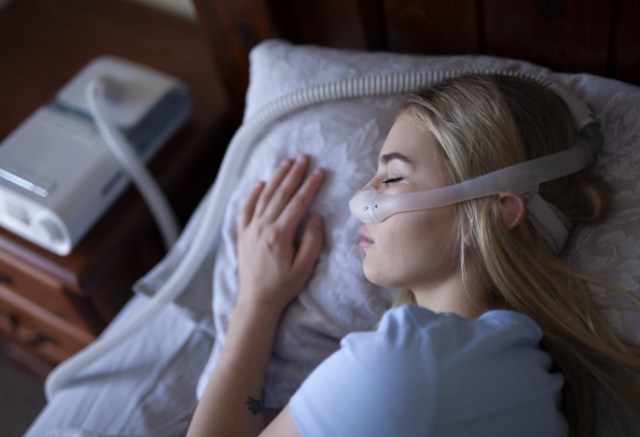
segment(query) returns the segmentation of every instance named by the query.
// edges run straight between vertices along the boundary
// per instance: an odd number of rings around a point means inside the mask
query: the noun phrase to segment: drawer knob
[[[22,326],[20,319],[17,315],[9,313],[1,313],[2,318],[5,318],[11,328],[11,332],[18,340],[23,345],[29,347],[37,347],[47,343],[55,343],[54,339],[48,335],[43,333],[32,332],[29,328]]]
[[[12,284],[12,280],[10,276],[4,273],[0,272],[0,285],[4,285],[8,286]]]

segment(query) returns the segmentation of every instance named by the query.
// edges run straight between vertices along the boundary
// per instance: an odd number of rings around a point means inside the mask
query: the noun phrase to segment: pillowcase
[[[227,207],[218,246],[178,301],[188,315],[210,326],[216,337],[214,349],[199,384],[199,395],[204,388],[223,344],[237,289],[237,262],[235,254],[236,219],[247,194],[257,181],[268,179],[281,159],[305,153],[311,156],[313,165],[327,169],[326,181],[311,208],[325,217],[325,245],[313,275],[299,296],[286,311],[275,344],[265,388],[265,404],[272,409],[282,407],[304,379],[319,362],[338,348],[340,339],[350,331],[372,329],[392,300],[394,292],[371,284],[362,276],[357,230],[360,224],[350,216],[347,205],[349,199],[375,172],[378,152],[391,125],[402,95],[327,102],[290,114],[276,123],[259,138]],[[251,74],[246,100],[245,121],[272,100],[311,85],[344,78],[418,70],[464,69],[470,71],[489,69],[516,70],[549,77],[588,102],[603,124],[605,143],[595,169],[611,186],[615,193],[613,212],[606,221],[576,229],[566,248],[568,259],[576,268],[622,285],[640,296],[640,88],[587,74],[562,74],[522,61],[483,56],[419,56],[332,49],[310,46],[297,46],[281,40],[268,40],[255,47],[250,56]],[[188,246],[189,230],[162,263],[136,285],[138,291],[151,293],[163,282]],[[612,311],[610,320],[632,340],[640,344],[640,321],[628,314]],[[212,272],[212,291],[208,284]]]

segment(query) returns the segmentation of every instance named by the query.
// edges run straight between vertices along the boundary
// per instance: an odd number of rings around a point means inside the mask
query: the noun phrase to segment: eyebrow
[[[413,163],[412,162],[408,157],[401,153],[397,152],[391,152],[380,157],[380,162],[384,164],[386,164],[395,159],[403,161],[409,164]]]

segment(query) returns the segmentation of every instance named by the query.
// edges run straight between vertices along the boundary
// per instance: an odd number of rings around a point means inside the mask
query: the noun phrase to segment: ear
[[[499,199],[501,208],[503,224],[510,230],[511,230],[520,224],[526,213],[526,205],[524,200],[520,194],[515,192],[503,192],[499,194]]]

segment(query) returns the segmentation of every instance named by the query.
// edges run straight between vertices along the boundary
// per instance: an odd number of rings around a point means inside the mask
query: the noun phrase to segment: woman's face
[[[456,229],[455,205],[436,208],[395,214],[380,222],[361,226],[360,231],[360,245],[364,251],[363,271],[366,277],[374,283],[388,287],[413,290],[420,304],[418,292],[440,288],[449,284],[459,272],[459,247]],[[450,185],[450,181],[438,150],[439,146],[431,133],[420,127],[410,114],[402,113],[392,127],[380,153],[377,173],[365,187],[389,195],[428,190]]]

